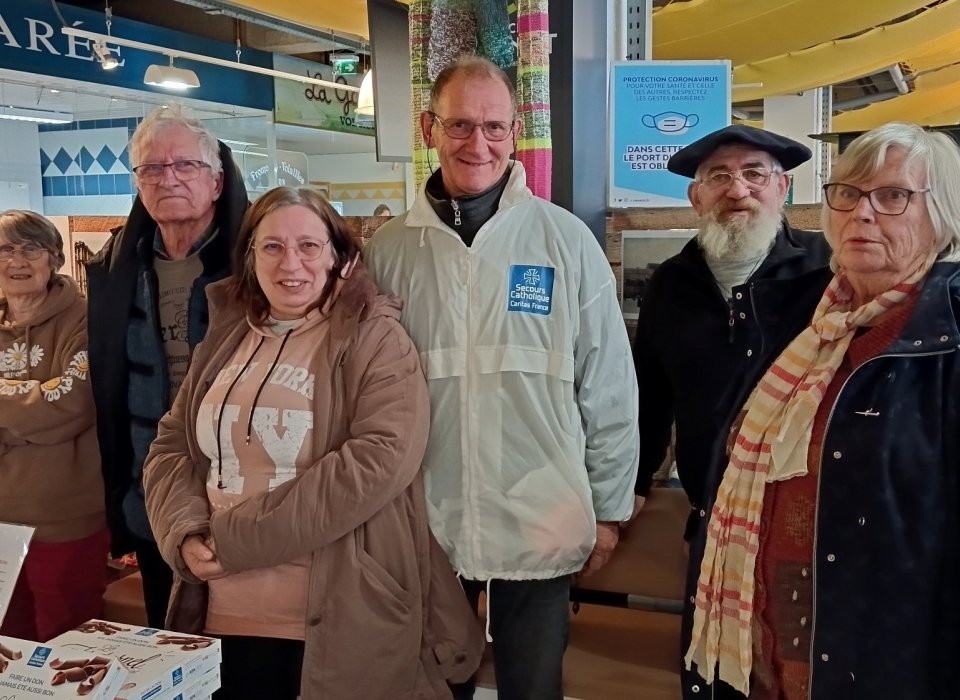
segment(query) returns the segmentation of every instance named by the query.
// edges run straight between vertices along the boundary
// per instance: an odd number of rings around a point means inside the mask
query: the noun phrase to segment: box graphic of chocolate
[[[53,639],[51,643],[76,655],[102,655],[116,658],[129,674],[117,694],[116,700],[163,700],[172,698],[199,683],[208,672],[219,668],[221,657],[220,640],[211,637],[183,634],[125,624],[119,624],[93,619]]]
[[[117,660],[99,653],[79,654],[50,643],[46,644],[0,636],[0,698],[7,697],[21,699],[36,697],[57,699],[84,697],[88,700],[114,700],[127,676],[127,672]]]
[[[204,674],[200,681],[184,691],[170,691],[173,693],[169,697],[165,696],[160,700],[209,700],[214,692],[221,687],[221,682],[219,668],[217,668]]]

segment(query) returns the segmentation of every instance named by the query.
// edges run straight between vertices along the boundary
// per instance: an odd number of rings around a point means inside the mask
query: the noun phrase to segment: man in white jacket
[[[567,640],[569,591],[573,574],[594,572],[606,562],[618,541],[618,523],[630,517],[638,458],[637,387],[629,343],[617,302],[613,275],[599,245],[587,227],[569,212],[531,195],[522,165],[510,159],[520,124],[513,86],[500,69],[484,59],[469,57],[452,64],[438,75],[420,125],[427,145],[437,150],[440,167],[425,184],[411,210],[382,226],[365,252],[368,266],[380,287],[405,299],[402,321],[418,348],[431,393],[432,425],[424,466],[431,526],[473,600],[487,590],[488,639],[492,638],[500,700],[561,700],[562,659]],[[472,697],[471,686],[455,689],[456,697]]]

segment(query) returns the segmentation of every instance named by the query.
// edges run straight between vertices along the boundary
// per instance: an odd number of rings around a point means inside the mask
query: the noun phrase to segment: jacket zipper
[[[462,222],[460,209],[456,199],[451,199],[450,202],[453,210],[454,216],[454,226],[460,226]]]
[[[900,357],[905,358],[926,357],[935,355],[946,354],[956,350],[944,350],[924,353],[894,353],[878,355],[854,369],[840,387],[827,418],[824,430],[820,456],[820,466],[817,477],[817,497],[815,501],[813,541],[813,548],[811,566],[811,576],[812,596],[810,637],[808,683],[808,694],[812,696],[813,690],[814,656],[817,613],[817,555],[820,493],[824,459],[827,442],[827,437],[834,413],[844,390],[848,384],[859,371],[876,360]]]
[[[471,296],[472,292],[472,264],[469,247],[463,253],[466,266],[466,302],[465,317],[467,337],[465,359],[465,376],[466,388],[461,390],[461,408],[463,412],[462,441],[461,447],[464,465],[463,474],[465,495],[464,513],[469,513],[469,519],[473,522],[464,527],[465,532],[475,533],[471,538],[471,547],[470,566],[475,571],[480,558],[477,523],[479,516],[476,510],[477,504],[474,495],[474,484],[473,462],[470,446],[476,444],[472,436],[473,424],[471,418],[470,404],[474,395],[473,388],[474,379],[472,374],[471,349],[473,347],[472,310]]]

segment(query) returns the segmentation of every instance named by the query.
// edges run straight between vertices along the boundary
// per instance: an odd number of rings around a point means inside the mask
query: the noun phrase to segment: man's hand
[[[193,575],[203,581],[208,581],[218,579],[227,575],[220,563],[216,560],[215,547],[212,537],[208,538],[209,546],[201,535],[190,535],[184,539],[180,547],[180,554],[186,565]]]
[[[596,522],[596,543],[592,552],[579,576],[585,577],[594,573],[604,566],[612,554],[619,539],[619,522]]]

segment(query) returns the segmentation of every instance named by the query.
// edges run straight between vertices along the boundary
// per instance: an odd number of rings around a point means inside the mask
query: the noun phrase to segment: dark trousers
[[[222,636],[221,689],[213,694],[215,700],[298,700],[304,651],[304,641],[260,637]]]
[[[173,572],[163,559],[155,542],[140,538],[134,538],[134,548],[142,578],[144,599],[149,627],[164,629],[166,616],[173,580]]]
[[[571,575],[552,579],[521,581],[491,580],[487,609],[493,651],[498,700],[563,700],[562,661],[568,639]],[[480,593],[486,591],[486,581],[462,580],[469,601],[476,608]],[[455,700],[468,700],[474,696],[474,682],[451,686]]]

